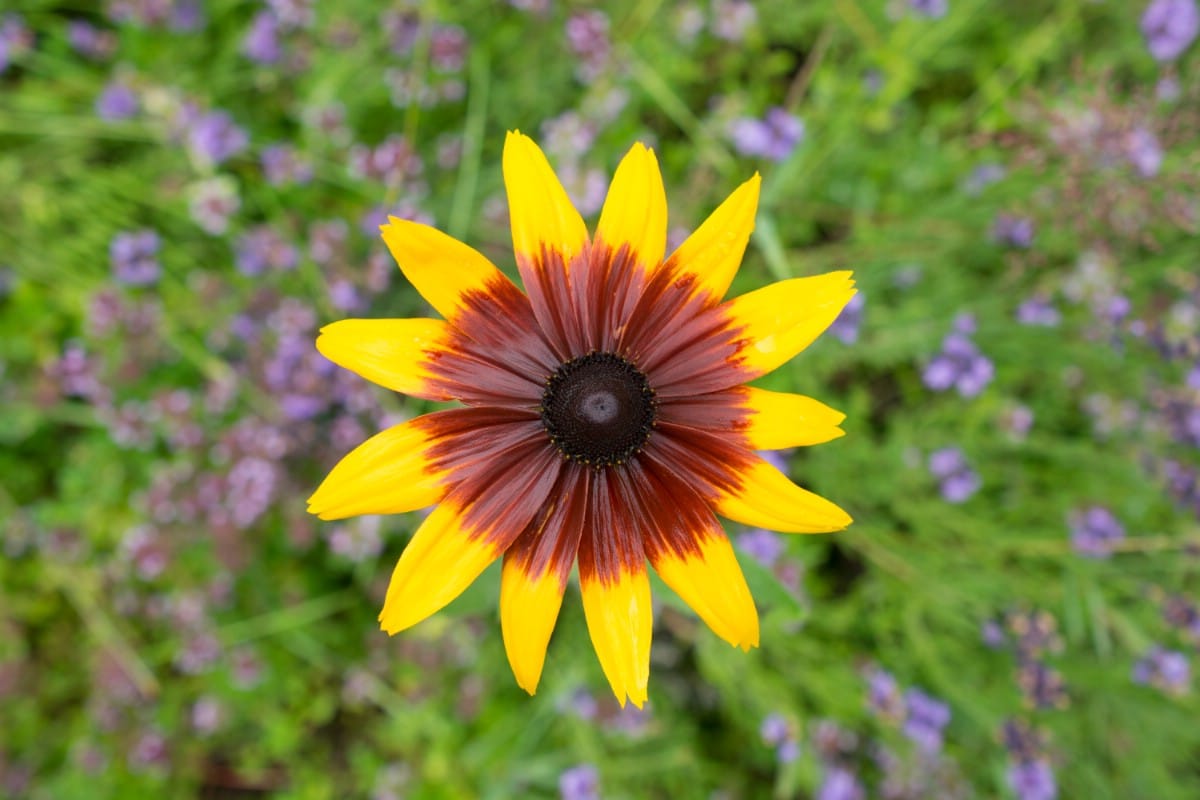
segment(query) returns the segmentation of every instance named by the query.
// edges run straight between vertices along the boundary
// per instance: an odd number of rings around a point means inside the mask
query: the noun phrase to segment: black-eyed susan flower
[[[855,292],[847,271],[787,280],[723,302],[753,228],[760,181],[757,175],[743,184],[671,255],[664,259],[668,208],[654,152],[636,143],[615,173],[593,238],[536,143],[519,133],[508,134],[502,160],[516,260],[526,294],[477,251],[433,228],[392,217],[382,236],[406,276],[443,319],[352,319],[325,326],[316,345],[327,358],[389,389],[436,401],[457,401],[464,406],[419,416],[374,436],[342,459],[311,498],[309,510],[323,519],[410,511],[437,504],[407,545],[393,573],[379,620],[392,635],[432,615],[457,597],[493,560],[503,555],[500,607],[503,640],[518,685],[534,693],[571,569],[577,566],[587,626],[602,668],[620,703],[646,700],[652,619],[647,561],[721,638],[748,651],[760,641],[756,608],[718,515],[750,526],[805,533],[839,530],[852,521],[842,509],[794,484],[754,451],[820,443],[840,436],[842,414],[811,398],[745,386],[792,358],[827,328]]]

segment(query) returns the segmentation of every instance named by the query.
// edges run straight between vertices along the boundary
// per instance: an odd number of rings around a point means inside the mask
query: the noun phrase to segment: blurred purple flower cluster
[[[1151,55],[1158,61],[1167,62],[1176,60],[1189,48],[1200,32],[1200,9],[1195,0],[1153,0],[1146,7],[1141,18],[1141,28]]]
[[[118,233],[110,242],[110,258],[113,275],[117,282],[129,286],[149,286],[158,282],[161,270],[157,257],[160,246],[159,236],[152,229]]]
[[[771,713],[764,718],[760,727],[760,737],[765,744],[775,749],[777,761],[781,764],[791,763],[799,757],[801,750],[793,725],[782,715],[778,713]]]
[[[1185,654],[1155,645],[1135,663],[1132,673],[1134,683],[1153,686],[1169,694],[1179,695],[1189,691],[1191,675],[1190,664]]]
[[[730,124],[729,133],[734,147],[741,155],[762,158],[773,161],[782,161],[788,158],[802,140],[804,133],[804,125],[800,118],[780,107],[769,108],[762,118],[748,117],[739,117]]]
[[[976,493],[981,486],[980,476],[969,466],[962,451],[956,447],[947,447],[931,452],[928,459],[929,472],[939,481],[939,490],[946,501],[952,503],[963,503]]]
[[[953,330],[943,339],[941,352],[925,366],[922,377],[924,384],[930,389],[936,391],[946,391],[953,388],[964,398],[974,397],[983,391],[994,378],[994,366],[991,360],[982,354],[970,336],[975,330],[974,316],[962,313],[955,320]]]
[[[881,720],[893,725],[898,724],[906,737],[915,743],[923,753],[934,754],[941,751],[943,744],[943,731],[950,721],[951,713],[948,705],[918,688],[910,688],[902,693],[894,677],[888,672],[877,667],[867,670],[867,706]]]
[[[1106,558],[1111,555],[1115,546],[1125,539],[1125,529],[1109,509],[1102,506],[1092,506],[1072,513],[1070,517],[1070,536],[1072,547],[1077,553],[1092,558]]]

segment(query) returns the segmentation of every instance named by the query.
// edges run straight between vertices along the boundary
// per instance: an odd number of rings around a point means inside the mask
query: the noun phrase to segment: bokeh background
[[[0,25],[0,796],[18,798],[820,798],[1200,798],[1200,710],[1191,673],[1200,641],[1200,238],[1200,13],[1194,0],[619,0],[615,2],[316,0],[2,0]],[[305,515],[305,500],[332,463],[369,434],[428,408],[334,369],[312,347],[318,326],[346,316],[420,316],[429,312],[389,259],[376,230],[387,212],[434,223],[512,269],[499,160],[505,131],[516,127],[539,138],[585,216],[594,221],[614,165],[635,139],[655,146],[665,173],[675,243],[755,169],[765,177],[757,227],[734,293],[787,277],[850,267],[863,291],[832,330],[765,385],[811,394],[848,413],[845,439],[779,456],[794,479],[845,506],[858,521],[843,534],[802,537],[731,528],[763,617],[763,647],[746,655],[723,644],[659,584],[650,697],[645,710],[616,707],[590,648],[575,587],[569,589],[538,696],[526,697],[509,674],[498,629],[495,569],[439,616],[389,640],[375,624],[385,582],[419,515],[321,523]]]

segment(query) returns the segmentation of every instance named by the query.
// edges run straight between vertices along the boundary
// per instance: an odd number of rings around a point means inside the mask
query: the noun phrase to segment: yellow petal
[[[742,391],[746,393],[745,407],[751,411],[746,432],[751,449],[770,450],[823,443],[841,437],[846,433],[837,426],[845,419],[845,415],[812,398],[796,394],[776,392],[750,387],[743,387]]]
[[[587,229],[545,156],[533,140],[517,131],[510,131],[506,138],[502,160],[502,168],[508,199],[514,249],[519,262],[523,259],[539,260],[543,247],[560,253],[565,265],[584,247],[588,239]]]
[[[759,645],[759,623],[756,608],[732,547],[724,534],[718,530],[701,541],[699,553],[676,554],[667,550],[651,560],[662,580],[679,595],[716,634],[734,646],[747,651]]]
[[[653,151],[638,142],[629,151],[616,170],[603,207],[597,229],[596,238],[616,251],[627,244],[637,260],[648,273],[658,267],[664,256],[667,230],[667,203],[660,171]]]
[[[356,515],[402,513],[426,507],[439,501],[446,491],[441,481],[441,474],[432,468],[424,453],[430,442],[420,417],[392,427],[372,437],[348,454],[337,464],[308,501],[308,511],[325,520],[338,519]]]
[[[473,292],[487,292],[494,281],[510,281],[507,277],[479,252],[437,229],[415,222],[389,216],[389,223],[381,227],[383,239],[405,276],[432,307],[445,317],[452,320],[463,303],[463,297]]]
[[[606,583],[597,578],[581,580],[582,597],[588,630],[603,671],[619,703],[623,708],[627,699],[640,709],[647,698],[647,690],[652,627],[652,613],[648,575],[644,569],[633,573],[622,571],[617,581]]]
[[[741,263],[748,240],[754,228],[754,220],[757,208],[761,179],[757,173],[737,188],[674,252],[666,262],[669,267],[694,275],[697,281],[696,288],[710,295],[714,304],[723,298]]]
[[[503,640],[510,665],[518,684],[531,695],[535,693],[542,673],[547,647],[559,613],[566,581],[554,570],[547,570],[534,578],[526,573],[527,565],[520,560],[506,557],[502,573],[500,609]]]
[[[849,271],[839,271],[811,277],[790,279],[772,284],[729,301],[724,307],[735,327],[743,328],[742,336],[748,343],[739,353],[744,365],[756,375],[767,373],[791,359],[809,344],[832,323],[855,293]]]
[[[840,530],[852,523],[851,517],[833,503],[794,484],[780,471],[761,459],[756,459],[752,466],[741,473],[742,484],[737,490],[724,491],[716,500],[716,510],[721,516],[754,527],[761,527],[783,532],[816,533]]]
[[[408,628],[440,610],[460,595],[499,554],[497,546],[486,539],[473,537],[461,524],[460,511],[448,503],[442,503],[423,522],[403,552],[391,578],[382,612],[379,617],[381,628],[391,635]]]
[[[431,399],[448,399],[445,394],[430,387],[429,354],[443,348],[449,332],[447,324],[440,320],[425,318],[410,319],[351,319],[339,321],[322,328],[315,347],[329,360],[375,383],[401,393]]]

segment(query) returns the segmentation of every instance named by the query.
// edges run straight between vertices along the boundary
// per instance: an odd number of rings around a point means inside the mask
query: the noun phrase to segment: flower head
[[[383,228],[383,238],[406,276],[444,319],[346,320],[324,327],[316,346],[330,360],[390,389],[430,400],[461,402],[464,407],[427,414],[383,431],[344,457],[310,499],[309,510],[324,519],[410,511],[437,504],[410,540],[394,571],[379,621],[390,635],[416,624],[453,601],[496,557],[503,556],[500,605],[503,640],[518,684],[535,692],[571,568],[577,563],[586,621],[600,664],[619,702],[645,703],[653,612],[646,562],[725,640],[746,650],[759,644],[758,618],[747,584],[716,514],[749,526],[808,533],[840,530],[852,521],[839,507],[797,486],[754,451],[821,443],[840,436],[843,415],[810,398],[743,385],[787,362],[828,327],[855,292],[848,272],[787,280],[723,302],[752,230],[760,182],[757,175],[742,185],[667,259],[665,194],[655,155],[641,144],[634,145],[617,170],[592,237],[541,150],[526,136],[511,132],[505,144],[503,165],[516,258],[525,294],[480,253],[429,226],[393,217]]]
[[[1172,61],[1178,58],[1192,43],[1200,32],[1200,8],[1194,0],[1154,0],[1146,7],[1141,19],[1141,28],[1152,56],[1159,61]]]

